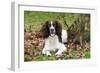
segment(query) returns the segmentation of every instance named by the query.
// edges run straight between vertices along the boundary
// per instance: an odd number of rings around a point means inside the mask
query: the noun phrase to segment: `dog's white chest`
[[[56,35],[53,37],[49,37],[49,39],[47,41],[48,45],[51,51],[52,50],[53,50],[57,48],[58,42],[58,37]]]
[[[58,37],[56,36],[52,37],[49,38],[49,43],[52,44],[56,44],[58,40]]]

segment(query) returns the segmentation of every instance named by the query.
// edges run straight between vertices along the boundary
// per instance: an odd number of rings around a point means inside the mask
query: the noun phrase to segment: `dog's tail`
[[[66,44],[67,43],[67,39],[68,35],[66,30],[63,29],[62,32],[62,43]]]

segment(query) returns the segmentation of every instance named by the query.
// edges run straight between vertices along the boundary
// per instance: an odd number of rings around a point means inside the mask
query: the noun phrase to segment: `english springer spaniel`
[[[42,51],[42,54],[46,54],[47,56],[51,56],[51,53],[49,52],[53,51],[58,50],[56,53],[56,55],[61,55],[62,53],[62,52],[66,51],[66,47],[65,47],[64,43],[67,42],[67,31],[63,29],[62,28],[59,22],[57,21],[46,21],[42,28],[42,32],[44,40],[44,47]]]

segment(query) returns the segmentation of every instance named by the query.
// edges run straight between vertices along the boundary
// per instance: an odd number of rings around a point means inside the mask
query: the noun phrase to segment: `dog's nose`
[[[53,30],[55,29],[51,29],[51,32],[55,31]]]

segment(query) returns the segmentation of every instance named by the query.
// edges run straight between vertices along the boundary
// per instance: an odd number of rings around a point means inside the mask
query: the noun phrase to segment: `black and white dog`
[[[57,21],[46,21],[42,28],[42,32],[44,40],[44,47],[42,51],[42,54],[47,54],[45,55],[49,56],[52,54],[49,52],[54,51],[57,49],[58,51],[57,50],[56,55],[61,55],[62,53],[62,52],[66,51],[66,47],[65,47],[64,43],[67,42],[67,31],[63,29],[62,28],[59,22]]]

